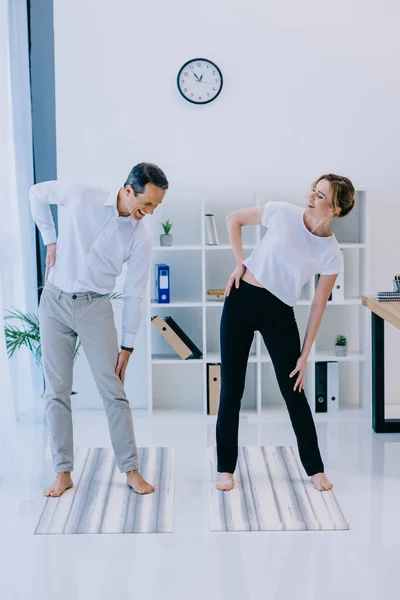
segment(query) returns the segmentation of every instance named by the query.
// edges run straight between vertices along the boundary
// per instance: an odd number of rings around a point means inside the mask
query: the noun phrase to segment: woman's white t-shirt
[[[312,276],[337,274],[343,271],[343,261],[342,252],[335,236],[323,237],[316,236],[307,229],[304,222],[304,209],[287,202],[268,202],[263,213],[262,224],[267,227],[267,231],[253,252],[243,263],[261,285],[289,306],[295,306],[300,296],[304,286]]]

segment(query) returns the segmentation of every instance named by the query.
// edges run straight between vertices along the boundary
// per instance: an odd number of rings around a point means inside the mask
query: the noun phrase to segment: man
[[[110,191],[87,185],[49,181],[34,186],[29,190],[32,214],[47,248],[45,287],[40,301],[39,314],[43,364],[46,386],[46,414],[56,480],[45,492],[46,496],[57,497],[73,486],[71,475],[73,468],[73,438],[70,394],[72,390],[73,356],[78,336],[86,355],[105,408],[112,443],[118,467],[127,477],[127,484],[138,494],[150,494],[155,490],[140,474],[131,412],[124,388],[125,373],[141,321],[143,299],[146,289],[151,257],[151,242],[142,219],[147,214],[152,214],[161,203],[168,188],[168,182],[161,168],[149,163],[140,163],[132,169],[124,186],[118,190]],[[124,263],[128,263],[123,295],[122,344],[119,352],[111,302],[108,295],[114,288],[116,278],[121,272]],[[49,204],[57,204],[67,207],[65,223],[58,241]]]

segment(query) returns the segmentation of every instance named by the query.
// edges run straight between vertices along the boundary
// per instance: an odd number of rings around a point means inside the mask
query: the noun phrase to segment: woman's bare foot
[[[221,491],[230,491],[233,489],[234,485],[234,479],[232,474],[228,473],[220,473],[218,482],[216,488]]]
[[[315,488],[319,491],[328,491],[332,489],[333,488],[333,484],[327,479],[324,473],[317,473],[310,478]]]
[[[142,495],[150,494],[154,492],[155,490],[154,486],[145,481],[138,471],[131,471],[126,473],[128,486],[132,488],[135,493]]]
[[[71,474],[68,472],[63,473],[58,473],[54,482],[43,494],[47,497],[59,497],[68,489],[73,488],[73,482],[71,478]]]

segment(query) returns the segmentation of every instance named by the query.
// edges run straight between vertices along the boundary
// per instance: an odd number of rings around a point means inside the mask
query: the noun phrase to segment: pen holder
[[[400,292],[400,279],[393,279],[393,291],[398,292]]]

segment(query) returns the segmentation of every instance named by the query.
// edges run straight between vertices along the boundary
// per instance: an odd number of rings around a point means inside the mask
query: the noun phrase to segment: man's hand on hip
[[[118,360],[116,369],[116,373],[120,378],[124,385],[126,369],[130,358],[132,353],[128,351],[124,350],[121,350],[118,357]]]
[[[56,249],[57,245],[56,243],[52,243],[47,245],[46,265],[45,278],[45,282],[47,281],[50,268],[54,266],[56,258]]]

